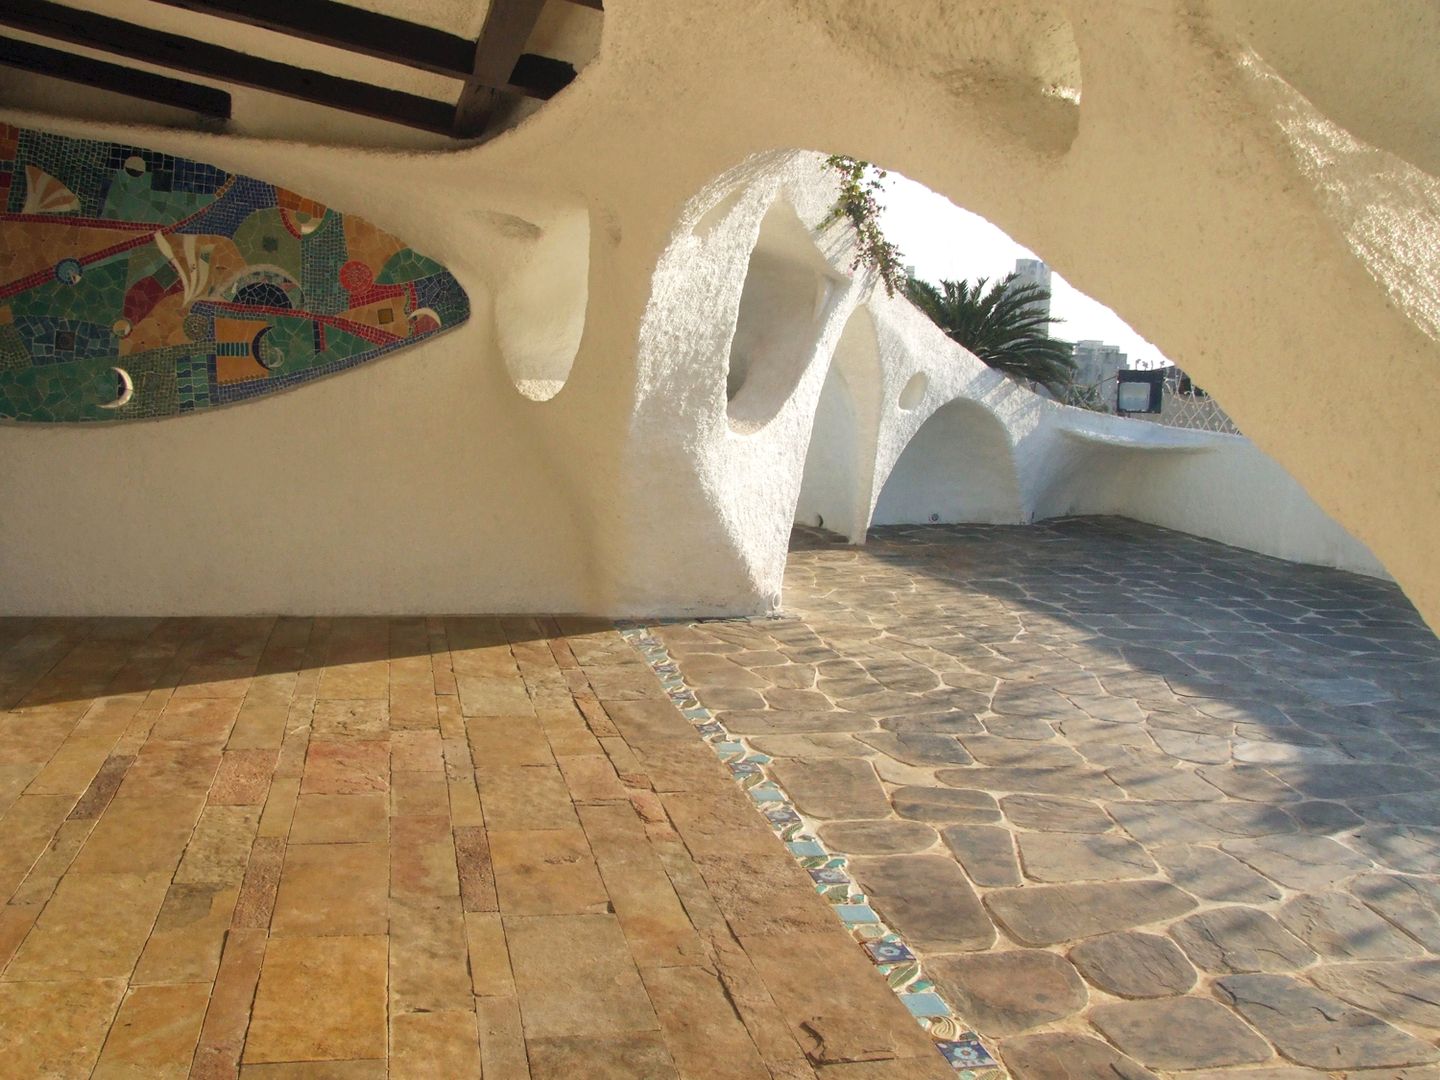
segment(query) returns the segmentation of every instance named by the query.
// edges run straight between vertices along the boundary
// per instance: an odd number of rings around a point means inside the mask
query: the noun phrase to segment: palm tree
[[[989,279],[981,276],[975,282],[942,280],[938,286],[911,276],[904,287],[907,297],[952,339],[988,365],[1011,376],[1043,385],[1057,398],[1062,398],[1073,379],[1074,363],[1070,344],[1048,336],[1048,324],[1059,321],[1044,314],[1049,292],[1039,285],[1018,282],[1013,272],[986,290]]]

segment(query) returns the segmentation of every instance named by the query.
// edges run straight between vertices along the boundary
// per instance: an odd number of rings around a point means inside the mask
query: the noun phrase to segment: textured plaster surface
[[[1336,86],[1334,71],[1383,40],[1403,49],[1405,80],[1434,84],[1437,21],[1430,7],[1370,5],[1369,36],[1329,33],[1334,5],[1304,6],[1282,21],[1232,5],[1028,3],[1001,10],[977,4],[689,3],[678,9],[619,0],[607,5],[598,52],[576,83],[517,128],[484,146],[437,155],[297,144],[280,105],[228,137],[9,113],[65,133],[128,139],[261,176],[367,217],[450,266],[471,294],[475,315],[464,330],[367,370],[221,414],[117,431],[0,431],[7,611],[420,611],[424,610],[763,611],[775,603],[814,418],[829,364],[862,300],[875,324],[876,346],[847,349],[872,467],[858,468],[852,522],[868,515],[909,435],[948,399],[972,397],[1000,419],[1014,449],[1021,515],[1105,508],[1184,527],[1223,520],[1236,496],[1214,475],[1186,502],[1156,472],[1219,469],[1127,446],[1057,451],[1061,430],[1101,421],[1059,421],[980,367],[957,366],[903,417],[888,407],[919,363],[936,364],[919,318],[851,277],[842,236],[817,237],[826,272],[798,240],[828,205],[811,163],[772,152],[783,146],[849,153],[906,173],[994,221],[1136,327],[1211,390],[1262,452],[1302,483],[1318,509],[1286,492],[1302,532],[1319,522],[1319,540],[1221,534],[1275,553],[1376,569],[1324,514],[1370,549],[1428,617],[1440,612],[1440,587],[1427,541],[1437,503],[1434,424],[1440,393],[1433,311],[1433,149],[1395,76],[1361,94]],[[734,424],[725,404],[727,362],[755,245],[779,262],[806,265],[820,279],[809,297],[811,342],[777,383],[789,395]],[[1255,456],[1253,505],[1273,507],[1285,478]],[[760,226],[781,191],[799,221]],[[1186,459],[1217,462],[1235,451],[1216,449]],[[1086,453],[1110,463],[1086,472]],[[341,137],[377,142],[373,129]]]

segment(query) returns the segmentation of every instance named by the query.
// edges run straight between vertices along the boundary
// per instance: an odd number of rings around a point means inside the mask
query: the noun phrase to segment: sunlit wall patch
[[[367,222],[280,187],[201,163],[123,144],[82,140],[0,124],[0,420],[53,423],[161,418],[247,400],[359,365],[459,325],[469,314],[469,298],[449,270]]]

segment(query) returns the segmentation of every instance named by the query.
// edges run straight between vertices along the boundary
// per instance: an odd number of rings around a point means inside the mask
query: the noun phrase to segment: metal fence
[[[1167,378],[1162,391],[1162,408],[1159,414],[1140,413],[1124,414],[1127,418],[1181,428],[1239,435],[1239,429],[1214,398],[1194,385],[1177,368],[1177,374]],[[1117,378],[1111,377],[1092,388],[1074,388],[1069,400],[1070,404],[1111,413],[1115,412]]]
[[[1213,398],[1204,394],[1189,394],[1173,392],[1168,385],[1162,393],[1162,411],[1158,414],[1139,414],[1135,418],[1174,427],[1185,428],[1231,434],[1241,434],[1237,426]]]

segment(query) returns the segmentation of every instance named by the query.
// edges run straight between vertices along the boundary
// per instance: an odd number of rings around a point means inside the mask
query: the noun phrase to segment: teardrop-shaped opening
[[[750,258],[730,350],[726,381],[727,412],[732,430],[748,434],[766,425],[790,397],[814,352],[817,340],[841,280],[815,245],[812,235],[789,204],[777,202],[766,215]]]
[[[929,382],[928,376],[923,372],[917,372],[909,378],[899,394],[898,404],[901,409],[907,411],[912,410],[920,404],[923,399],[928,388]]]

